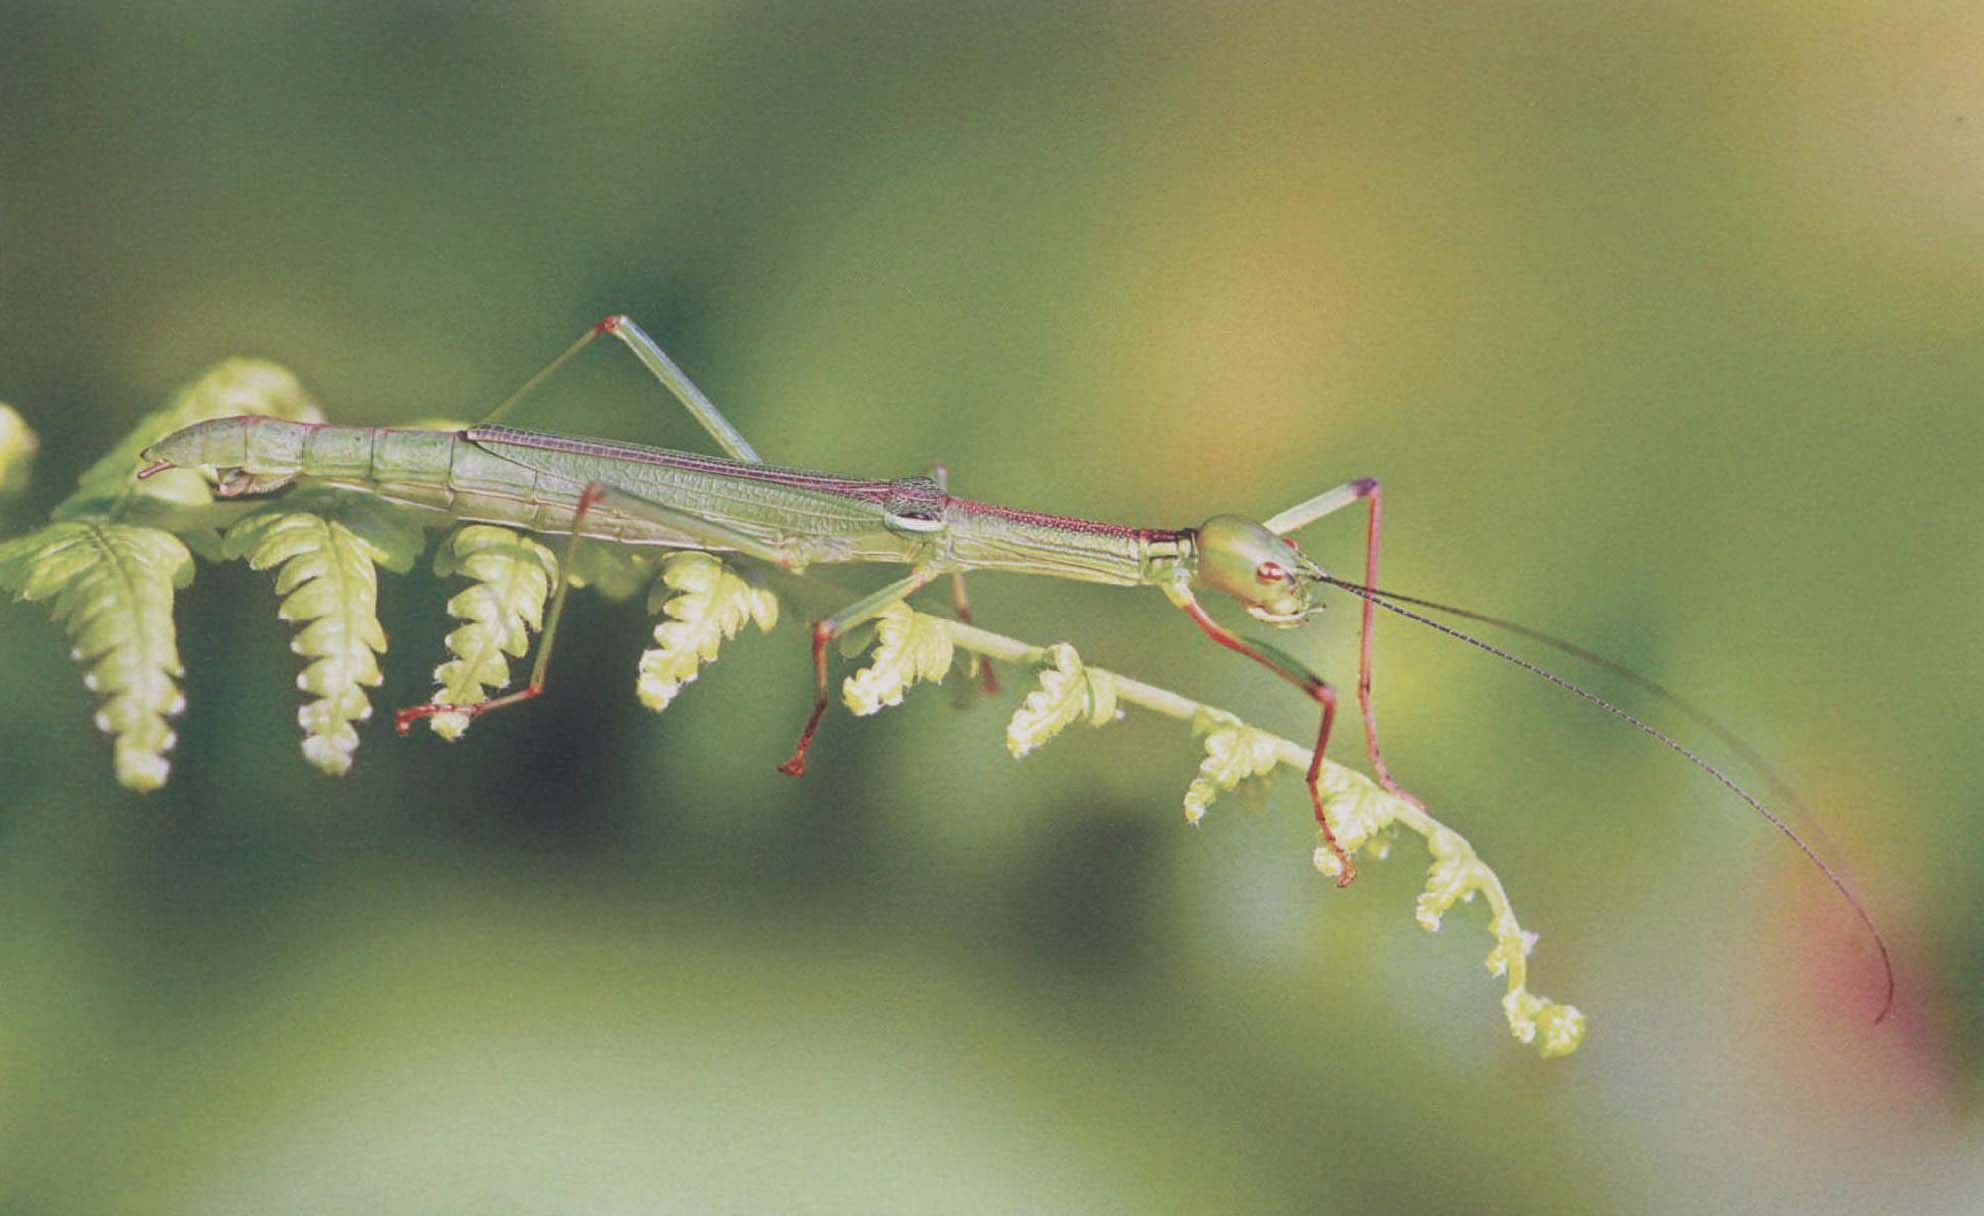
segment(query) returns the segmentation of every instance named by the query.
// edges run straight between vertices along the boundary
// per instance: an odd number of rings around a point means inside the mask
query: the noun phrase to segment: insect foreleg
[[[1325,842],[1342,865],[1336,882],[1344,887],[1356,877],[1356,865],[1336,839],[1326,816],[1318,784],[1337,707],[1336,692],[1327,681],[1287,655],[1245,640],[1221,625],[1207,613],[1183,583],[1165,586],[1166,593],[1177,606],[1187,613],[1212,640],[1259,663],[1304,692],[1320,706],[1321,716],[1312,758],[1305,780],[1317,822]]]

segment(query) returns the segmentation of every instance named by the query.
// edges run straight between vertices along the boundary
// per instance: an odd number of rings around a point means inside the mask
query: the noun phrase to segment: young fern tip
[[[1125,713],[1119,706],[1115,678],[1104,670],[1085,667],[1073,645],[1058,643],[1048,648],[1049,664],[1038,672],[1039,685],[1023,699],[1006,727],[1006,745],[1013,758],[1020,759],[1076,722],[1085,721],[1096,729],[1121,719]]]
[[[1192,731],[1201,738],[1205,754],[1197,775],[1186,789],[1184,808],[1187,822],[1197,828],[1220,791],[1242,791],[1248,803],[1258,805],[1264,797],[1264,785],[1281,764],[1275,737],[1250,726],[1231,714],[1207,707],[1193,716]],[[1332,865],[1340,864],[1332,853]]]
[[[1036,665],[1039,682],[1016,711],[1007,728],[1007,748],[1018,759],[1082,721],[1096,728],[1120,719],[1126,705],[1146,709],[1186,723],[1203,744],[1199,770],[1184,794],[1187,821],[1197,826],[1218,793],[1233,792],[1259,799],[1281,767],[1306,773],[1312,754],[1292,741],[1253,727],[1229,712],[1085,663],[1068,643],[1038,648],[969,624],[923,615],[898,604],[884,615],[876,646],[875,664],[899,675],[909,668],[903,653],[918,638],[934,659],[938,649],[927,638],[942,631],[956,647],[989,659]],[[1318,774],[1324,809],[1339,845],[1378,861],[1388,857],[1399,827],[1424,837],[1434,860],[1414,913],[1422,929],[1437,931],[1447,910],[1480,894],[1487,901],[1495,944],[1485,960],[1490,973],[1506,980],[1503,1010],[1512,1035],[1547,1058],[1571,1054],[1583,1041],[1586,1020],[1580,1010],[1531,993],[1527,986],[1527,956],[1538,938],[1521,927],[1497,876],[1463,837],[1414,803],[1385,791],[1368,777],[1327,760]],[[1342,867],[1336,852],[1319,842],[1312,862],[1322,874],[1335,879]],[[946,649],[938,674],[950,665]]]
[[[900,600],[882,613],[876,620],[875,644],[870,664],[843,681],[843,701],[855,716],[870,716],[883,708],[901,704],[906,690],[923,681],[942,682],[954,662],[954,642],[938,619],[916,612]]]

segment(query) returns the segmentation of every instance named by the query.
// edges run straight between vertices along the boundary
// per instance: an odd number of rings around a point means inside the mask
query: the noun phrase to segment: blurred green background
[[[1496,865],[1539,946],[1534,984],[1592,1018],[1581,1053],[1544,1062],[1506,1037],[1478,907],[1428,938],[1410,918],[1426,855],[1412,838],[1344,893],[1315,876],[1300,785],[1284,779],[1263,816],[1222,803],[1197,833],[1178,812],[1196,749],[1172,723],[1141,716],[1010,762],[998,703],[958,713],[935,691],[871,721],[831,716],[803,783],[777,776],[810,679],[798,628],[738,643],[659,720],[631,697],[640,610],[578,598],[550,694],[448,746],[374,723],[348,780],[319,778],[297,756],[288,643],[263,576],[206,566],[180,606],[188,701],[171,786],[144,800],[119,790],[63,637],[35,607],[0,612],[0,1207],[22,1212],[1974,1211],[1984,1192],[1984,884],[1978,820],[1984,425],[1984,18],[1974,4],[1289,5],[627,3],[22,5],[0,8],[0,388],[46,445],[18,532],[143,411],[222,355],[282,360],[345,422],[478,415],[604,313],[637,316],[772,460],[886,477],[942,457],[967,496],[1160,527],[1273,510],[1355,475],[1385,479],[1388,584],[1508,613],[1599,646],[1713,707],[1793,772],[1899,952],[1900,1010],[1877,1028],[1870,947],[1792,848],[1677,759],[1536,681],[1401,623],[1382,624],[1378,696],[1393,767]],[[1197,635],[1158,595],[986,576],[973,589],[983,620],[1301,732],[1305,703]],[[619,352],[601,352],[518,422],[687,447],[702,439]],[[448,590],[426,573],[385,582],[389,707],[422,699]],[[1347,685],[1355,614],[1340,604],[1295,645]],[[1318,528],[1310,551],[1351,569],[1362,529],[1348,518]]]

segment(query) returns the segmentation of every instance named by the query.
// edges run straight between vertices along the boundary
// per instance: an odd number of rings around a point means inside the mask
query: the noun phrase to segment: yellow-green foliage
[[[1367,778],[1336,766],[1326,766],[1319,786],[1334,833],[1344,849],[1377,852],[1397,825],[1422,835],[1433,858],[1424,890],[1414,909],[1418,923],[1429,932],[1438,931],[1446,914],[1458,902],[1472,902],[1478,893],[1489,904],[1489,927],[1497,942],[1486,958],[1487,970],[1508,982],[1502,1004],[1512,1033],[1523,1043],[1533,1043],[1546,1058],[1575,1052],[1585,1034],[1585,1016],[1574,1006],[1554,1003],[1527,990],[1527,957],[1539,939],[1519,925],[1496,873],[1479,858],[1469,841],[1432,817],[1422,806],[1383,791]],[[1312,855],[1315,868],[1332,879],[1341,872],[1341,863],[1330,849],[1319,842]]]
[[[224,536],[223,556],[246,559],[258,571],[278,565],[275,590],[280,599],[279,618],[302,625],[292,642],[292,651],[311,660],[297,677],[297,687],[316,698],[298,709],[306,760],[332,776],[348,772],[359,741],[353,723],[369,720],[372,710],[365,688],[378,686],[383,679],[376,657],[387,649],[387,638],[376,616],[377,590],[375,563],[404,574],[424,545],[420,529],[373,499],[333,492],[304,498],[286,497],[282,505],[263,508],[235,523]]]
[[[941,682],[952,665],[955,652],[953,641],[940,620],[915,612],[905,603],[895,603],[876,618],[876,645],[869,664],[843,682],[843,699],[849,710],[859,716],[871,715],[884,707],[900,704],[906,689],[923,680]]]
[[[558,560],[547,547],[506,527],[479,524],[461,527],[436,551],[435,570],[442,578],[460,574],[475,581],[448,601],[446,612],[463,623],[448,634],[444,644],[453,658],[435,668],[435,704],[473,706],[511,682],[509,659],[523,656],[530,648],[530,635],[542,627],[544,608],[558,573]],[[459,739],[471,722],[470,714],[446,711],[428,719],[434,733],[451,742]]]
[[[175,678],[182,674],[172,614],[173,591],[191,583],[193,558],[179,534],[143,522],[162,508],[204,506],[213,500],[206,483],[194,471],[174,470],[142,482],[133,479],[141,451],[155,439],[198,420],[256,412],[309,422],[321,417],[292,374],[272,362],[231,358],[174,392],[166,406],[144,418],[121,442],[80,477],[77,489],[54,510],[50,525],[0,545],[0,587],[29,602],[48,602],[72,639],[74,657],[89,665],[84,684],[105,698],[95,720],[114,740],[114,768],[120,784],[144,792],[160,787],[170,771],[165,755],[176,740],[165,720],[185,707]],[[10,409],[0,413],[0,484],[18,484],[34,440]],[[193,525],[182,530],[195,544],[210,541],[211,532]]]
[[[1040,686],[1027,696],[1008,727],[1008,748],[1018,758],[1080,720],[1099,726],[1121,716],[1120,705],[1131,704],[1188,722],[1203,744],[1199,770],[1184,795],[1187,820],[1196,825],[1219,792],[1233,792],[1248,802],[1263,802],[1268,784],[1283,766],[1305,774],[1312,754],[1289,740],[1261,731],[1231,714],[1150,685],[1083,664],[1070,645],[1033,648],[972,626],[919,615],[898,604],[883,616],[875,670],[900,671],[912,665],[905,652],[920,644],[932,665],[940,654],[948,666],[951,651],[928,640],[934,631],[987,657],[1040,664]],[[1574,1052],[1585,1034],[1584,1016],[1573,1006],[1556,1004],[1527,990],[1526,964],[1537,937],[1521,928],[1495,874],[1461,837],[1410,800],[1389,793],[1368,778],[1333,762],[1323,763],[1317,789],[1331,828],[1343,848],[1380,861],[1389,855],[1395,832],[1402,827],[1423,836],[1435,860],[1415,910],[1420,925],[1432,932],[1453,904],[1482,894],[1489,906],[1489,927],[1497,942],[1486,959],[1490,972],[1508,981],[1502,1004],[1512,1034],[1547,1057]],[[1341,873],[1341,863],[1318,832],[1312,863],[1332,879]]]
[[[28,602],[52,602],[53,614],[72,640],[72,656],[87,666],[83,683],[104,699],[95,719],[98,727],[113,736],[115,773],[121,784],[145,793],[164,784],[170,768],[165,756],[177,740],[166,719],[181,712],[186,702],[175,680],[182,672],[171,608],[174,590],[192,582],[193,562],[187,547],[171,534],[155,529],[89,520],[69,520],[0,546],[0,585]]]
[[[657,713],[666,708],[685,685],[695,680],[701,665],[716,660],[722,642],[737,636],[747,621],[754,621],[762,632],[771,630],[779,619],[777,598],[730,572],[718,559],[706,553],[687,551],[673,553],[662,562],[662,576],[649,593],[649,613],[664,612],[668,618],[653,628],[654,646],[641,653],[636,690],[640,702]]]
[[[1005,740],[1009,751],[1016,760],[1055,737],[1069,725],[1084,720],[1099,728],[1121,718],[1115,679],[1106,671],[1086,667],[1071,644],[1058,643],[1048,648],[1049,664],[1038,672],[1039,686],[1027,695],[1008,723]]]
[[[1257,787],[1274,773],[1280,763],[1277,738],[1247,725],[1235,716],[1207,708],[1194,717],[1193,730],[1201,735],[1204,754],[1197,776],[1190,782],[1183,800],[1186,820],[1196,827],[1220,791],[1246,790],[1250,801],[1257,801],[1263,796]]]

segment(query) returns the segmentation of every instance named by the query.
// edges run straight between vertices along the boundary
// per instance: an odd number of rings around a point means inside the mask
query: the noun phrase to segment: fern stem
[[[1490,972],[1507,977],[1507,992],[1503,1004],[1513,1032],[1525,1042],[1535,1041],[1544,1056],[1567,1054],[1582,1040],[1584,1019],[1574,1007],[1554,1004],[1527,991],[1527,954],[1536,937],[1522,929],[1498,875],[1479,859],[1466,839],[1418,805],[1393,796],[1367,776],[1325,758],[1321,781],[1333,803],[1355,806],[1367,824],[1399,824],[1423,838],[1434,859],[1427,893],[1421,896],[1418,917],[1423,928],[1436,929],[1444,912],[1454,903],[1481,894],[1490,912],[1489,926],[1498,943],[1487,959]],[[1118,673],[1088,669],[1113,681],[1117,699],[1188,724],[1213,718],[1232,718],[1226,711]],[[957,647],[995,660],[1037,666],[1049,660],[1048,649],[962,622],[942,618],[939,622]],[[1314,751],[1284,737],[1260,731],[1271,744],[1277,761],[1305,774]],[[1347,840],[1369,840],[1369,826],[1338,829]]]

